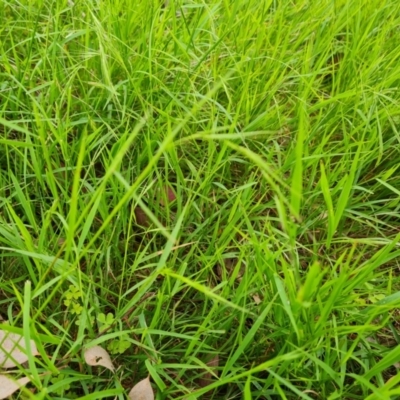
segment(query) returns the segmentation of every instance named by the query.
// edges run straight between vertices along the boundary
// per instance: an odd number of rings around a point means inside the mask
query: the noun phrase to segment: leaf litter
[[[95,366],[102,366],[114,372],[115,369],[110,356],[106,350],[99,346],[94,346],[85,350],[84,355],[85,360],[88,365]],[[131,390],[128,395],[129,399],[134,400],[154,400],[154,393],[150,383],[150,379],[151,378],[147,377],[136,384]]]
[[[218,354],[209,360],[206,364],[209,368],[209,370],[207,371],[199,378],[198,383],[201,388],[205,387],[212,383],[215,376],[218,375],[217,369],[219,366],[219,358]]]
[[[114,372],[115,370],[114,366],[111,360],[111,358],[108,352],[100,346],[92,346],[94,347],[87,348],[84,352],[84,357],[87,364],[93,366],[102,366]]]
[[[12,368],[29,360],[26,354],[26,344],[23,336],[2,330],[0,330],[0,368]],[[114,372],[115,368],[107,351],[100,346],[94,346],[84,349],[84,358],[87,364],[93,366],[102,366]],[[0,374],[0,400],[7,398],[31,381],[29,377],[23,377],[15,380],[12,375],[8,375]],[[150,383],[150,378],[147,377],[136,384],[129,393],[128,397],[132,400],[154,400],[154,393]],[[30,344],[31,353],[35,356],[39,354],[35,342],[31,339]],[[214,359],[207,364],[210,365],[215,365]]]
[[[146,377],[148,378],[142,380],[135,385],[130,392],[128,396],[130,400],[154,400],[154,394],[153,390],[151,386],[149,377]]]
[[[10,368],[14,367],[27,361],[28,357],[26,353],[26,343],[23,336],[13,333],[7,332],[3,330],[0,330],[0,368]],[[39,354],[37,350],[35,342],[31,339],[29,346],[32,354],[35,356]]]
[[[26,377],[25,377],[15,380],[8,376],[4,375],[0,375],[0,399],[4,399],[10,396],[16,391],[18,390],[23,386],[30,382],[30,378]]]

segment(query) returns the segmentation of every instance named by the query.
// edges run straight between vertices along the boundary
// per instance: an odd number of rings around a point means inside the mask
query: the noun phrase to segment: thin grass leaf
[[[330,189],[323,162],[321,161],[320,165],[321,175],[320,181],[321,189],[323,194],[327,209],[328,224],[327,241],[327,247],[329,248],[331,244],[332,239],[335,232],[335,227],[336,225],[335,220],[335,216],[331,194],[331,189]]]

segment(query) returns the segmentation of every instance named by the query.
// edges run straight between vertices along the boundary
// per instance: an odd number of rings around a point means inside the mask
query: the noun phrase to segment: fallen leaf
[[[257,295],[253,295],[253,299],[256,305],[259,305],[262,301],[258,295],[256,294]]]
[[[149,377],[146,377],[148,378],[142,380],[133,387],[128,396],[130,400],[154,400],[154,394],[153,390],[151,386]]]
[[[242,261],[240,264],[238,272],[237,270],[239,260],[236,258],[225,258],[224,261],[226,271],[229,276],[233,275],[236,271],[235,281],[236,280],[240,282],[245,272],[245,265]]]
[[[106,350],[99,346],[93,346],[93,347],[86,349],[84,353],[84,357],[87,364],[93,366],[102,366],[114,372],[115,369],[111,360],[110,356]]]
[[[66,239],[62,237],[60,237],[59,239],[58,237],[57,244],[58,246],[62,247],[66,241]]]
[[[150,226],[149,225],[148,217],[147,216],[143,209],[141,207],[137,206],[134,210],[136,223],[141,226],[146,227]]]
[[[26,346],[25,339],[21,335],[0,330],[0,368],[11,368],[19,364],[25,363],[28,359],[26,352]],[[38,355],[38,353],[35,342],[32,339],[30,342],[30,347],[31,351],[34,356]]]
[[[180,248],[181,248],[192,245],[193,244],[198,242],[192,241],[194,242],[191,242],[175,246],[174,245],[171,249],[171,251],[174,251]],[[166,251],[164,250],[160,250],[160,251],[153,253],[157,255],[161,255]]]
[[[207,362],[207,366],[208,366],[215,369],[215,368],[219,366],[219,357],[217,354],[216,356],[211,359],[211,360]]]
[[[169,202],[171,202],[175,200],[176,200],[176,195],[172,188],[170,187],[168,187],[167,190],[167,197]]]
[[[201,387],[205,387],[212,383],[213,377],[216,373],[216,369],[219,365],[219,356],[217,355],[210,360],[205,364],[210,368],[211,371],[206,371],[201,377],[198,382],[199,386]],[[214,374],[211,372],[213,370]]]
[[[17,380],[13,380],[13,379],[9,377],[4,375],[0,375],[0,399],[4,399],[8,397],[18,390],[23,386],[27,384],[30,380],[28,377],[24,377]]]
[[[176,200],[176,195],[172,188],[170,186],[166,185],[163,188],[162,192],[163,192],[160,199],[160,202],[162,206],[165,206],[165,200],[167,200],[167,203],[174,202],[172,201]]]

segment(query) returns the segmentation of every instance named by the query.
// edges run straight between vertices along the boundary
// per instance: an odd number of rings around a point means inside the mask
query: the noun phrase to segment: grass
[[[400,90],[400,2],[393,0],[282,1],[270,0],[141,0],[0,1],[0,314],[4,320],[0,327],[36,341],[40,355],[18,369],[33,380],[21,397],[42,399],[119,397],[149,373],[157,399],[399,399],[400,209]],[[83,347],[97,344],[110,349],[117,374],[84,364]]]

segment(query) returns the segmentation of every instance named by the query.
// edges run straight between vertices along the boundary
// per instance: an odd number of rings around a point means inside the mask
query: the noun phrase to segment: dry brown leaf
[[[106,350],[99,346],[93,346],[93,347],[86,349],[84,353],[84,357],[87,364],[93,366],[102,366],[114,372],[115,369],[111,360],[110,356]]]
[[[174,245],[171,249],[171,251],[174,251],[180,248],[186,247],[191,245],[195,243],[198,243],[194,241],[192,242],[191,242],[175,246]],[[161,255],[163,254],[165,250],[161,250],[155,253],[153,253],[157,255]]]
[[[141,226],[146,227],[150,226],[149,225],[149,221],[147,216],[143,209],[141,207],[137,206],[134,210],[136,223]]]
[[[217,372],[216,369],[219,365],[219,356],[217,355],[210,360],[205,364],[215,373],[213,375],[211,372],[207,371],[202,375],[198,382],[199,386],[201,387],[205,387],[212,383],[213,377]]]
[[[62,247],[66,241],[66,238],[60,237],[59,239],[58,237],[57,244],[58,246]]]
[[[153,390],[151,386],[149,377],[145,378],[147,379],[144,379],[135,385],[130,392],[128,396],[130,400],[154,400],[154,394]]]
[[[224,261],[225,266],[226,270],[229,275],[230,276],[234,274],[236,272],[238,265],[239,260],[236,258],[228,258],[224,259]],[[245,272],[245,264],[241,261],[239,268],[239,269],[236,274],[236,278],[235,279],[240,282]]]
[[[11,368],[19,364],[25,363],[28,359],[26,353],[26,346],[25,339],[21,335],[0,330],[0,368]],[[34,356],[38,355],[38,353],[35,342],[32,339],[30,342],[30,347],[31,351]]]
[[[28,377],[24,377],[17,380],[13,380],[13,379],[9,377],[4,375],[0,375],[0,399],[4,399],[8,397],[18,390],[23,386],[27,384],[30,380]]]
[[[167,204],[176,200],[176,195],[172,188],[170,186],[166,185],[165,184],[162,191],[163,191],[162,195],[160,199],[160,202],[162,206],[166,206],[165,201],[167,201]]]

